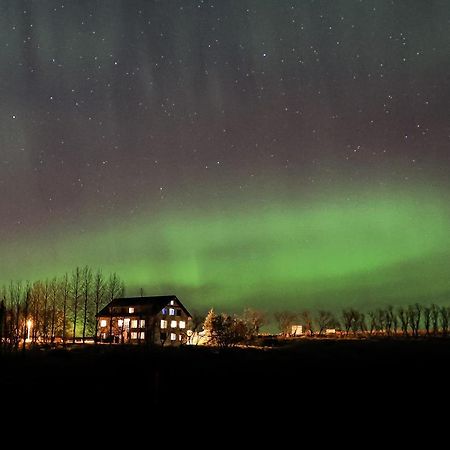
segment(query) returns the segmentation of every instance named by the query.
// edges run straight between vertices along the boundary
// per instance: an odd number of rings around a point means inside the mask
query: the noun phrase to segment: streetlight
[[[32,324],[32,320],[30,319],[28,319],[26,323],[27,325],[27,341],[31,340],[30,339]]]

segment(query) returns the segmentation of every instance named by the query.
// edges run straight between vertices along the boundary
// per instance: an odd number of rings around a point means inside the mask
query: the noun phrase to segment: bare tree
[[[378,320],[378,316],[377,312],[373,311],[369,311],[368,315],[369,317],[369,334],[372,335],[378,328],[379,330]]]
[[[335,327],[336,322],[336,318],[334,316],[330,311],[320,310],[318,312],[317,319],[316,319],[319,330],[319,335],[323,335],[325,333],[326,329]]]
[[[432,323],[433,335],[437,335],[439,331],[439,325],[440,309],[437,305],[433,304],[431,306],[431,317]]]
[[[385,311],[385,322],[386,334],[391,337],[394,319],[394,315],[395,315],[392,305],[389,305]]]
[[[92,270],[87,266],[85,266],[82,271],[82,288],[84,300],[83,311],[84,312],[83,319],[83,325],[82,338],[84,344],[86,335],[86,327],[88,319],[88,315],[90,304],[90,300],[92,285]]]
[[[414,305],[410,305],[407,312],[408,316],[409,324],[411,328],[412,332],[413,337],[418,337],[419,333],[420,326],[421,312],[421,306],[417,303]]]
[[[72,281],[71,285],[72,289],[72,299],[73,321],[73,333],[72,342],[75,343],[76,339],[76,331],[77,327],[78,311],[80,296],[82,285],[81,287],[82,279],[82,270],[77,266],[72,275]]]
[[[103,304],[105,293],[105,281],[101,270],[97,270],[94,280],[94,302],[95,306],[94,327],[94,332],[95,342],[97,342],[98,328],[98,323],[96,317],[100,309]]]
[[[106,285],[106,296],[110,302],[116,298],[122,296],[124,291],[124,287],[123,283],[120,279],[116,273],[112,273],[110,276]],[[110,343],[112,343],[113,329],[113,321],[112,310],[110,314],[109,327],[109,336],[111,340]]]
[[[66,338],[67,316],[67,309],[68,301],[71,290],[71,288],[68,274],[66,273],[63,277],[61,281],[61,285],[62,311],[62,336],[63,346],[67,345],[66,344]]]
[[[351,329],[355,334],[357,331],[360,327],[360,313],[356,310],[352,308],[349,309],[344,309],[342,312],[342,321],[347,337]]]
[[[399,307],[397,311],[398,312],[398,316],[401,324],[401,328],[404,336],[408,336],[409,317],[408,312],[407,310],[402,307]]]
[[[430,332],[431,320],[431,315],[432,311],[430,307],[427,306],[423,308],[423,321],[426,335],[429,336]]]
[[[253,336],[257,336],[259,333],[261,327],[267,323],[267,314],[263,311],[258,310],[250,308],[245,308],[243,315],[243,319],[247,324],[248,328],[250,332]]]
[[[24,297],[23,313],[22,326],[22,332],[23,346],[22,348],[24,352],[26,348],[26,343],[28,336],[29,329],[28,324],[28,318],[30,302],[30,294],[31,288],[29,283],[27,281],[26,291]]]
[[[315,335],[314,334],[314,321],[312,313],[308,310],[303,310],[299,315],[300,320],[302,325],[304,326],[305,332],[311,336]],[[296,318],[295,316],[294,321]]]
[[[51,307],[50,320],[50,341],[53,345],[54,341],[55,343],[57,324],[57,316],[58,298],[60,290],[60,287],[57,279],[55,277],[50,284]]]
[[[291,332],[292,326],[295,322],[298,316],[296,313],[291,312],[287,311],[282,311],[284,312],[278,312],[274,313],[275,320],[276,320],[280,331],[283,335],[288,336]]]
[[[50,284],[47,278],[43,285],[43,312],[42,316],[43,320],[43,326],[42,330],[43,338],[44,342],[47,343],[49,336],[49,328],[50,310],[49,306],[50,290]]]
[[[449,312],[450,314],[449,308],[443,306],[443,307],[440,308],[441,324],[442,334],[445,338],[448,334],[449,326]]]

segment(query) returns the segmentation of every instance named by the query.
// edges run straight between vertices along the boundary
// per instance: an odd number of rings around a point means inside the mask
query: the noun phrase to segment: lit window
[[[127,318],[125,319],[124,320],[124,328],[128,330],[130,326],[130,320],[131,319]]]
[[[186,324],[185,321],[180,321],[179,323],[179,327],[180,329],[184,329],[186,328]]]
[[[175,301],[173,300],[171,300],[170,303],[170,305],[175,305]]]
[[[169,315],[173,316],[174,314],[175,316],[175,309],[173,308],[169,308]]]
[[[179,335],[179,341],[183,340],[182,339],[182,335]]]
[[[138,323],[137,319],[132,319],[131,322],[131,328],[137,328]]]
[[[136,340],[137,338],[137,332],[131,332],[131,339],[132,339]]]
[[[106,327],[107,325],[107,321],[105,320],[101,320],[100,325],[102,327]]]
[[[162,314],[165,315],[167,315],[167,308],[163,308],[162,310]]]
[[[128,309],[128,313],[132,314],[133,312],[134,314],[135,308],[133,307],[129,307]]]
[[[176,328],[177,326],[177,322],[176,320],[172,320],[171,323],[171,328]]]
[[[167,320],[161,320],[160,327],[161,329],[165,329],[167,328],[167,324],[168,324]]]
[[[144,340],[145,338],[145,332],[140,332],[139,335],[139,339]]]
[[[118,326],[120,329],[123,325],[123,321],[124,320],[120,319],[118,321]]]
[[[142,319],[139,321],[139,326],[140,328],[144,328],[145,326],[145,321],[146,320]]]
[[[176,333],[171,333],[170,336],[171,341],[175,341],[176,339],[176,335],[177,337]]]

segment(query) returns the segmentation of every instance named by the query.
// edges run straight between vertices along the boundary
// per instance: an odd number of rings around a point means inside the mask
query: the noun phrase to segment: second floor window
[[[138,323],[137,319],[132,319],[131,322],[131,328],[136,328],[138,327]]]
[[[176,328],[177,326],[177,322],[176,320],[172,320],[171,323],[171,328]]]
[[[128,309],[128,313],[133,314],[135,312],[135,308],[133,307],[129,307]]]
[[[186,326],[186,325],[185,321],[180,321],[179,323],[179,327],[180,329],[184,329]]]
[[[100,326],[102,327],[106,327],[107,325],[107,321],[105,320],[101,320],[100,322]]]
[[[145,319],[141,319],[140,321],[139,319],[139,327],[141,328],[145,328]]]
[[[167,327],[167,320],[161,320],[160,327],[162,329],[166,329]]]

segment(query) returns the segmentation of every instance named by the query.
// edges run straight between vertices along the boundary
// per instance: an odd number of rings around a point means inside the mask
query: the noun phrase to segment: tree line
[[[330,334],[342,337],[366,337],[381,336],[426,337],[437,336],[448,337],[450,333],[450,307],[435,305],[422,305],[418,303],[412,305],[395,307],[391,305],[366,312],[361,311],[355,308],[345,308],[339,312],[321,309],[316,311],[304,310],[300,312],[286,311],[279,311],[272,314],[277,326],[281,337],[292,337],[300,335],[311,337],[323,337]],[[242,315],[218,314],[211,308],[203,322],[203,329],[207,336],[208,343],[222,347],[228,347],[241,344],[247,344],[257,337],[261,327],[268,324],[271,318],[269,314],[263,311],[247,308]]]
[[[12,282],[8,285],[4,285],[0,291],[0,326],[1,348],[5,350],[17,350],[21,344],[24,350],[27,343],[36,344],[49,344],[74,342],[79,336],[84,343],[87,338],[97,335],[97,322],[94,316],[113,298],[123,296],[124,292],[124,283],[116,273],[111,273],[106,277],[100,269],[94,270],[88,266],[75,268],[70,274],[66,273],[61,277],[30,282]]]

